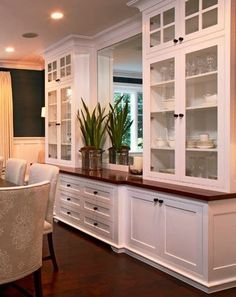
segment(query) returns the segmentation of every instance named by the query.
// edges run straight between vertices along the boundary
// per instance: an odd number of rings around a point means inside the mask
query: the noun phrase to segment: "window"
[[[130,152],[142,152],[143,148],[143,104],[142,87],[139,85],[122,84],[116,83],[114,85],[114,104],[122,95],[124,96],[121,104],[124,104],[124,102],[128,101],[129,111],[128,116],[130,120],[133,120],[133,123],[130,128],[125,138],[124,143],[130,147]]]

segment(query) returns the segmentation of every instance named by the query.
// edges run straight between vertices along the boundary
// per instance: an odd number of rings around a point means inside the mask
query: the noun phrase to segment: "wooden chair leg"
[[[42,285],[41,278],[41,268],[40,268],[34,272],[33,275],[34,282],[35,292],[35,297],[43,297]]]
[[[58,267],[55,254],[54,249],[53,242],[52,233],[49,233],[47,234],[48,244],[50,254],[50,258],[52,261],[54,269],[54,271],[58,271]]]

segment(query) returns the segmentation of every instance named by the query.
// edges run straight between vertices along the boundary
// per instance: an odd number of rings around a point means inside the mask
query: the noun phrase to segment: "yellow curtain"
[[[11,77],[10,72],[0,72],[0,156],[4,157],[5,161],[12,155],[13,143],[13,113],[12,92]]]

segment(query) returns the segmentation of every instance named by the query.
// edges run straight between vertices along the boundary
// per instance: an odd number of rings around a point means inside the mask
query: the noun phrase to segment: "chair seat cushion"
[[[52,232],[53,230],[52,224],[48,223],[45,219],[44,222],[44,229],[43,234],[47,234]]]

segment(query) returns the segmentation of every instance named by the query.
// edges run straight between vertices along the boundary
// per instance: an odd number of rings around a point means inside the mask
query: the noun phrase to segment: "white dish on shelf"
[[[164,169],[160,169],[160,172],[163,173],[174,174],[175,173],[175,169],[173,168],[168,168]]]
[[[196,148],[203,149],[207,149],[214,148],[214,144],[210,145],[197,145]]]

